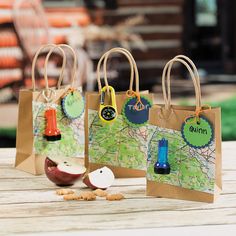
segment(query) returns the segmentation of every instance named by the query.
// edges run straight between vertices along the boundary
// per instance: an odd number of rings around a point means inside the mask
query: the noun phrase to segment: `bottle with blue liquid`
[[[170,174],[170,166],[168,162],[168,140],[167,140],[164,138],[162,138],[162,139],[158,141],[158,152],[157,161],[154,166],[154,172],[157,174]]]

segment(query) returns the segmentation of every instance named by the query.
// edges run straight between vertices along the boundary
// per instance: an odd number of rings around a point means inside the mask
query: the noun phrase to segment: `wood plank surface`
[[[0,149],[0,235],[35,233],[52,233],[75,232],[78,230],[94,230],[145,229],[155,228],[158,229],[170,229],[174,227],[180,231],[181,227],[195,227],[197,228],[211,225],[216,226],[222,225],[232,227],[236,224],[236,142],[223,142],[223,192],[214,204],[149,197],[145,196],[145,178],[120,179],[116,179],[115,183],[109,190],[109,192],[121,192],[125,195],[126,199],[119,202],[108,202],[101,198],[93,202],[74,201],[70,202],[63,201],[61,197],[56,195],[55,191],[58,187],[51,183],[44,175],[40,176],[34,176],[14,169],[13,166],[15,153],[15,149]],[[87,188],[82,182],[78,182],[73,188],[78,192]]]
[[[128,18],[140,15],[144,16],[145,20],[140,24],[129,27],[128,31],[137,34],[142,38],[147,50],[143,51],[137,43],[129,42],[130,48],[135,59],[142,66],[138,66],[140,74],[142,79],[140,85],[141,89],[147,89],[152,90],[156,83],[160,82],[160,77],[162,72],[157,65],[152,63],[154,61],[165,60],[167,61],[179,54],[183,54],[183,45],[184,1],[182,0],[152,0],[142,1],[138,0],[130,1],[118,0],[118,8],[115,10],[108,10],[104,11],[104,25],[115,26],[126,21]],[[142,59],[149,66],[147,68],[143,66]],[[124,68],[124,73],[129,72],[129,68]],[[180,70],[179,70],[172,74],[180,74]],[[124,88],[126,84],[121,84],[120,87]]]

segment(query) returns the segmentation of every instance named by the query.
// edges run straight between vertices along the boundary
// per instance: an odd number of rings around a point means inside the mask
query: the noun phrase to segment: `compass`
[[[116,111],[113,107],[109,106],[107,106],[103,108],[101,112],[101,115],[103,118],[104,119],[107,121],[110,121],[116,118]]]
[[[110,93],[111,105],[106,105],[104,104],[105,98],[105,93],[107,86],[103,87],[101,93],[101,97],[99,111],[99,116],[102,121],[107,123],[112,122],[116,119],[118,114],[117,111],[115,95],[115,91],[113,87],[109,86]]]

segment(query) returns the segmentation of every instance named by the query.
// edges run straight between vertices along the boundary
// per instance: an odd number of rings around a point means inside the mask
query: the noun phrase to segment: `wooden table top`
[[[156,232],[166,230],[182,233],[183,226],[189,226],[191,230],[196,228],[200,229],[204,226],[212,227],[210,225],[217,226],[232,227],[236,225],[236,142],[223,142],[223,192],[214,204],[149,197],[145,196],[145,178],[121,179],[116,179],[115,184],[110,188],[109,192],[120,192],[124,194],[126,199],[121,201],[109,202],[103,199],[90,202],[80,201],[63,201],[61,197],[55,194],[57,187],[50,182],[44,175],[40,176],[34,176],[14,169],[13,166],[15,153],[15,149],[0,149],[0,234],[21,233],[25,235],[27,233],[45,233],[54,232],[56,236],[60,233],[72,234],[80,230],[102,230],[139,229],[139,233],[146,229],[151,229]],[[84,185],[79,181],[73,188],[78,190]]]

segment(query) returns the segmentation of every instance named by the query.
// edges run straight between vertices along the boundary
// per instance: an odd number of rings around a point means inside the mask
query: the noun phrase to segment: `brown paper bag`
[[[62,111],[60,102],[63,95],[73,86],[76,74],[77,66],[77,61],[75,53],[72,48],[67,45],[59,45],[49,44],[41,47],[35,55],[32,66],[32,89],[26,89],[20,90],[19,99],[19,107],[17,133],[15,167],[20,170],[36,175],[44,173],[44,161],[46,156],[67,156],[71,157],[84,156],[84,115],[77,119],[71,120],[66,117]],[[45,120],[44,113],[47,105],[44,95],[43,97],[44,92],[49,93],[50,95],[54,94],[51,102],[57,111],[57,125],[62,134],[61,140],[54,142],[47,142],[43,135],[45,128]],[[58,82],[57,88],[48,88],[47,69],[47,64],[50,56],[54,49],[58,48],[63,56],[63,60],[61,72]],[[34,70],[37,59],[42,50],[49,47],[51,48],[45,60],[45,78],[46,86],[45,90],[37,90],[35,86],[35,74]],[[61,87],[61,83],[63,78],[63,74],[66,63],[66,58],[62,47],[66,47],[72,51],[74,59],[72,81],[70,85]]]
[[[207,202],[213,202],[215,198],[219,193],[222,188],[221,171],[221,109],[216,107],[212,108],[201,105],[201,93],[199,76],[196,67],[190,59],[184,56],[179,55],[167,63],[163,71],[162,80],[162,86],[165,105],[154,105],[149,111],[149,144],[147,174],[147,195],[152,196],[172,198],[189,200]],[[196,107],[186,106],[177,106],[171,105],[170,82],[170,74],[172,65],[176,62],[180,62],[186,66],[192,78],[194,85],[196,97]],[[163,149],[163,139],[168,141],[168,163],[166,163],[161,159],[166,155],[162,153]],[[160,174],[160,172],[167,171],[169,162],[170,167],[170,174]],[[211,130],[209,124],[204,121],[207,120],[211,125]],[[166,81],[167,83],[167,93],[166,90]]]
[[[86,95],[85,130],[85,164],[88,169],[92,171],[103,166],[107,166],[112,169],[116,177],[138,177],[145,176],[147,152],[147,125],[143,125],[142,127],[133,127],[128,124],[122,114],[122,108],[128,98],[127,96],[127,92],[116,92],[115,96],[118,114],[118,118],[111,124],[106,124],[99,119],[98,113],[102,88],[100,78],[100,65],[104,59],[104,77],[105,85],[107,86],[105,102],[107,105],[107,97],[109,97],[108,90],[109,92],[106,71],[106,63],[109,55],[114,52],[119,52],[126,56],[130,64],[131,72],[129,92],[133,91],[134,74],[135,76],[136,89],[135,94],[139,94],[139,77],[136,64],[130,52],[121,48],[113,48],[102,56],[98,64],[97,71],[97,76],[99,92],[87,92]],[[152,101],[152,95],[147,91],[141,92],[141,94]]]

